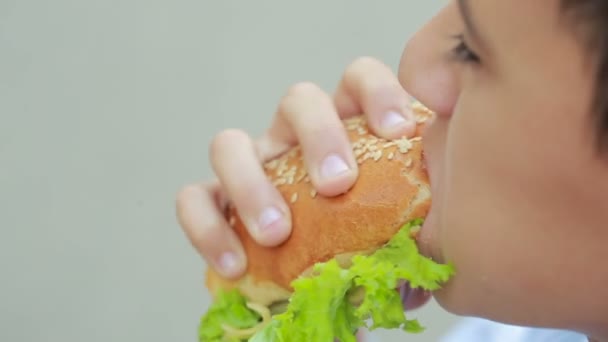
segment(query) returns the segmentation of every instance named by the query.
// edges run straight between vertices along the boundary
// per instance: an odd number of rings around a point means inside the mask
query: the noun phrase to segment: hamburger
[[[413,137],[390,140],[379,138],[371,132],[363,115],[343,120],[359,166],[359,175],[355,184],[345,193],[330,198],[317,195],[304,167],[300,146],[296,146],[281,156],[264,164],[265,171],[289,205],[292,215],[292,233],[284,243],[275,247],[260,246],[250,236],[234,207],[229,205],[225,214],[230,224],[241,240],[249,262],[244,275],[237,279],[226,279],[211,269],[207,270],[205,284],[213,298],[213,303],[201,319],[199,329],[199,342],[218,341],[355,341],[358,329],[398,329],[414,333],[424,331],[418,320],[407,318],[403,304],[405,289],[436,291],[454,272],[452,265],[437,263],[419,253],[416,243],[416,235],[430,207],[431,197],[428,177],[424,167],[421,131],[432,113],[418,102],[413,107],[419,125]]]

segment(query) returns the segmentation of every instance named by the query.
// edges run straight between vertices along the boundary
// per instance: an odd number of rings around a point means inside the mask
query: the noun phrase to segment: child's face
[[[402,84],[414,96],[437,112],[438,116],[426,132],[426,150],[434,197],[432,208],[421,236],[421,247],[437,260],[454,262],[458,273],[449,285],[435,295],[438,302],[448,310],[465,315],[477,315],[517,324],[529,324],[595,331],[608,324],[608,246],[608,156],[601,160],[595,150],[594,130],[589,107],[593,99],[594,77],[588,53],[579,36],[572,32],[560,10],[558,0],[469,0],[467,8],[477,35],[466,28],[457,0],[453,1],[413,38],[405,50],[399,71]],[[459,43],[451,37],[461,33],[480,61],[458,62],[448,57],[450,50]]]

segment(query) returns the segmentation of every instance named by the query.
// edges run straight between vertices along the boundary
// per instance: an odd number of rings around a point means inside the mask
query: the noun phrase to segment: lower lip
[[[436,262],[442,263],[443,258],[437,253],[433,253],[435,252],[431,245],[433,245],[432,240],[434,239],[436,224],[436,215],[433,214],[433,210],[432,205],[425,219],[423,224],[416,237],[416,243],[420,253],[422,255],[432,259]]]
[[[430,292],[419,289],[412,289],[407,282],[399,286],[398,291],[400,292],[401,300],[403,304],[404,310],[409,311],[419,308],[426,304],[430,300],[431,296]]]

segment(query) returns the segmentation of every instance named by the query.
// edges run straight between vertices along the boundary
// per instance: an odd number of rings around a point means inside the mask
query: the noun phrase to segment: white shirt
[[[544,342],[588,342],[588,338],[584,335],[568,331],[548,329],[532,328],[514,326],[502,324],[482,319],[474,318],[467,318],[462,320],[459,324],[440,340],[440,342]]]

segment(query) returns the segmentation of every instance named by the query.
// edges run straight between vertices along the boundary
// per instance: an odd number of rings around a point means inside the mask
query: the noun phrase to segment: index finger
[[[406,137],[411,137],[416,129],[416,120],[411,107],[413,99],[402,87],[395,73],[385,64],[376,59],[369,57],[361,57],[351,64],[346,70],[334,96],[334,101],[339,115],[343,118],[363,114],[367,117],[371,129],[377,136],[388,139]]]

